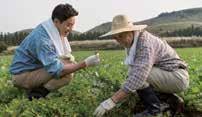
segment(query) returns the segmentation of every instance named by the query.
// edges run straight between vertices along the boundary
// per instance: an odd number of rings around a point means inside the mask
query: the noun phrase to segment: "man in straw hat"
[[[160,92],[160,94],[164,94],[167,99],[167,103],[170,104],[170,108],[174,114],[181,109],[183,100],[174,93],[181,92],[188,88],[189,82],[189,76],[187,71],[187,67],[186,63],[182,60],[180,58],[173,48],[170,47],[167,43],[163,41],[159,38],[144,30],[148,25],[135,25],[129,20],[127,16],[123,15],[118,15],[113,18],[112,24],[111,31],[100,37],[107,36],[111,36],[119,43],[126,48],[127,55],[125,60],[125,64],[129,66],[128,73],[128,77],[121,89],[117,91],[114,95],[100,104],[93,114],[99,117],[116,106],[117,103],[121,101],[125,98],[131,93],[137,92],[138,95],[145,106],[146,110],[141,113],[136,114],[133,116],[138,117],[153,116],[157,116],[162,114],[162,107],[161,103],[156,91]],[[175,103],[174,108],[171,104]],[[171,102],[168,100],[172,100]]]

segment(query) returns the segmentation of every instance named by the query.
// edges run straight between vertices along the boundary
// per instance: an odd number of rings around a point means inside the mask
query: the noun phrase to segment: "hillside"
[[[202,8],[193,8],[191,9],[187,9],[178,11],[174,11],[169,13],[167,12],[159,14],[157,17],[146,20],[139,22],[136,23],[142,23],[150,25],[155,25],[167,23],[178,22],[185,22],[189,21],[196,22],[201,22],[202,20]]]
[[[91,32],[101,32],[101,33],[109,31],[111,28],[111,22],[106,22],[108,23],[104,23],[95,27],[91,29],[84,33]]]
[[[149,31],[154,32],[159,34],[160,33],[167,31],[173,31],[179,29],[183,29],[192,26],[192,25],[196,27],[201,26],[202,26],[202,8],[191,8],[193,9],[188,9],[177,11],[162,13],[160,14],[156,17],[142,21],[138,22],[135,23],[138,24],[146,24],[149,26],[148,29]],[[108,23],[104,23],[86,32],[101,32],[99,31],[105,32],[109,31],[111,26],[111,22],[106,22]]]

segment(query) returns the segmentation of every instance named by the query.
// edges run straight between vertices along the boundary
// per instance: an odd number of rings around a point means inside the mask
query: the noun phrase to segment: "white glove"
[[[99,64],[100,62],[99,54],[94,55],[90,56],[84,60],[86,64],[86,66],[93,66]]]
[[[116,105],[112,100],[111,98],[110,98],[106,100],[101,103],[96,109],[93,114],[94,116],[98,117],[102,117],[105,113],[106,112],[110,110],[116,106]]]

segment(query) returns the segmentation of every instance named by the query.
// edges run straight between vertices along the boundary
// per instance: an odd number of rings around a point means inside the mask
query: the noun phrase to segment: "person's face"
[[[66,37],[64,36],[68,36],[68,35],[72,30],[75,23],[75,16],[74,16],[72,17],[71,17],[61,23],[58,19],[54,19],[54,23],[56,26],[61,36]]]
[[[112,36],[114,40],[115,39],[118,43],[121,43],[119,44],[127,48],[130,48],[134,37],[134,32],[132,31],[128,31],[130,32],[125,32],[116,34]]]

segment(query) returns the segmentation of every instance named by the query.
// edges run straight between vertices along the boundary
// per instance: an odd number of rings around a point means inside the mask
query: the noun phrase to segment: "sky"
[[[134,22],[144,20],[158,16],[161,12],[170,12],[185,9],[191,8],[202,7],[202,0],[0,0],[0,32],[13,32],[25,29],[33,28],[37,26],[37,25],[51,17],[52,11],[56,5],[63,3],[69,3],[79,12],[79,16],[76,17],[76,23],[73,30],[75,30],[80,32],[84,32],[89,30],[96,26],[106,22],[112,21],[112,20],[115,15],[122,14],[128,15]]]

